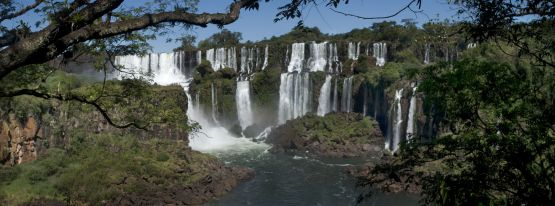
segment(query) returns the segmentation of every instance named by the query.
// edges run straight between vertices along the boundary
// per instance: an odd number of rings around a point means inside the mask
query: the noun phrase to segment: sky
[[[273,0],[269,2],[261,2],[259,10],[249,11],[242,10],[240,17],[237,21],[223,27],[231,31],[241,32],[243,37],[243,41],[251,40],[256,41],[274,36],[278,36],[288,32],[296,25],[299,19],[287,20],[280,21],[276,23],[273,22],[279,6],[285,5],[288,1],[286,0]],[[314,27],[318,27],[323,33],[334,34],[348,32],[355,28],[362,28],[370,26],[374,23],[383,21],[385,20],[364,20],[339,14],[326,7],[324,2],[317,6],[312,6],[305,9],[302,18],[305,26]],[[350,0],[348,4],[342,4],[337,10],[343,11],[361,16],[373,17],[378,16],[387,16],[396,12],[410,2],[410,0]],[[447,4],[447,0],[422,0],[422,7],[423,13],[416,14],[410,11],[403,12],[393,18],[387,19],[389,21],[400,21],[403,19],[413,18],[419,24],[427,22],[433,19],[443,20],[447,18],[452,18],[456,13],[456,8],[452,5]],[[184,34],[191,34],[197,36],[197,41],[204,39],[221,30],[215,26],[211,25],[206,28],[196,27],[190,31],[177,30],[169,34],[168,37],[178,37]],[[201,0],[198,6],[199,12],[225,12],[231,0]],[[178,46],[179,42],[166,42],[166,38],[160,37],[156,40],[151,42],[154,52],[167,52]]]
[[[261,1],[259,10],[252,10],[250,11],[242,10],[239,20],[223,27],[231,31],[241,32],[243,37],[243,42],[248,40],[252,41],[256,41],[284,34],[290,31],[295,26],[300,19],[285,20],[274,23],[273,21],[278,11],[278,7],[285,5],[289,0],[272,0],[268,2]],[[384,20],[366,20],[345,16],[332,11],[324,5],[327,0],[317,0],[318,5],[311,5],[304,10],[301,18],[304,22],[304,25],[310,27],[318,27],[323,33],[334,34],[348,32],[355,28],[362,28],[371,26],[374,23],[384,21]],[[336,9],[344,12],[366,17],[387,16],[396,12],[410,2],[410,0],[349,0],[348,4],[342,4]],[[423,0],[421,10],[424,12],[416,14],[407,10],[394,17],[385,20],[399,22],[403,19],[414,19],[419,25],[434,19],[442,20],[447,19],[452,19],[456,13],[456,7],[447,3],[448,0]],[[177,27],[170,30],[169,34],[158,36],[157,39],[149,42],[153,48],[153,52],[169,52],[174,48],[179,46],[180,42],[171,41],[167,43],[167,39],[175,39],[187,34],[191,34],[197,36],[197,42],[210,36],[215,33],[221,30],[212,24],[205,28],[195,27],[187,30],[181,27]],[[229,4],[234,0],[200,0],[198,7],[198,12],[227,12]],[[126,0],[122,6],[138,6],[149,0]],[[41,18],[37,15],[33,15],[23,17],[33,22]],[[30,3],[33,0],[21,0],[22,4]],[[17,19],[12,22],[17,22]]]

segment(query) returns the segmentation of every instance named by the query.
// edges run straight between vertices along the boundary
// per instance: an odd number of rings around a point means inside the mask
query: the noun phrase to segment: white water
[[[251,107],[250,92],[250,81],[237,81],[236,96],[237,112],[240,125],[242,129],[244,129],[249,126],[253,124],[253,116]]]
[[[261,70],[265,70],[265,69],[268,65],[268,61],[269,49],[267,44],[265,47],[264,60],[263,65]]]
[[[386,149],[390,149],[392,152],[396,152],[401,141],[401,126],[403,121],[402,116],[402,110],[401,101],[403,90],[404,89],[401,89],[396,91],[394,104],[396,105],[394,108],[395,119],[393,132],[392,134],[391,145],[388,145],[389,141],[386,142]]]
[[[348,77],[343,80],[343,88],[341,104],[341,111],[346,112],[351,112],[352,110],[351,100],[352,98],[352,81],[353,77]]]
[[[337,50],[337,45],[333,43],[329,43],[331,44],[328,44],[329,55],[328,56],[328,73],[339,73],[340,63]]]
[[[379,66],[384,66],[386,61],[387,47],[386,43],[381,42],[379,43],[374,43],[373,46],[373,57],[376,58],[376,65]]]
[[[177,53],[171,53],[151,54],[143,56],[127,55],[129,56],[115,56],[115,63],[124,67],[133,72],[140,74],[144,74],[151,73],[153,82],[162,85],[179,84],[184,88],[188,101],[188,106],[187,115],[190,121],[198,122],[201,127],[200,131],[189,137],[189,144],[192,149],[203,152],[218,153],[223,152],[227,153],[240,152],[256,148],[267,148],[268,145],[261,143],[255,143],[246,138],[239,137],[235,137],[224,128],[211,121],[211,117],[207,116],[202,110],[199,104],[199,93],[195,94],[195,103],[192,99],[189,89],[190,78],[184,75],[181,71],[191,70],[195,67],[187,68],[178,68],[181,66],[196,66],[196,64],[192,65],[184,64],[178,65],[179,56],[184,54],[177,51]],[[118,78],[132,78],[132,76],[127,76],[123,72],[117,75]],[[197,61],[201,53],[195,53]],[[138,74],[133,77],[139,77]]]
[[[413,87],[412,95],[410,100],[408,117],[407,124],[406,135],[406,139],[408,140],[412,139],[412,138],[414,134],[414,128],[415,124],[414,120],[416,111],[416,94],[417,86],[413,83],[414,84]]]
[[[304,63],[305,51],[305,43],[295,43],[292,45],[291,58],[288,67],[288,72],[301,72],[303,68]]]
[[[331,110],[335,112],[335,110],[336,112],[338,108],[337,104],[338,106],[338,89],[337,87],[338,83],[337,78],[335,78],[334,85],[333,97],[332,102],[332,106]]]
[[[310,90],[309,92],[310,82],[309,73],[282,73],[280,79],[280,88],[279,93],[280,97],[279,102],[278,121],[279,125],[284,123],[288,120],[296,118],[302,116],[310,111]]]
[[[320,94],[319,96],[318,103],[319,103],[317,111],[317,115],[322,116],[330,112],[332,108],[331,107],[331,81],[332,77],[331,75],[327,75],[325,79],[325,81],[320,90]]]
[[[210,49],[206,51],[206,60],[210,62],[214,71],[217,71],[223,68],[229,67],[227,68],[237,69],[236,54],[235,46],[230,48],[224,48]]]
[[[218,104],[217,99],[217,95],[215,90],[214,83],[211,83],[211,114],[213,122],[217,125],[220,125],[217,119],[217,106]]]
[[[258,59],[257,57],[258,49],[254,48],[248,48],[242,47],[241,50],[241,60],[240,73],[245,74],[251,74],[257,68],[258,64]]]
[[[349,42],[348,47],[348,58],[350,59],[357,60],[360,53],[360,42],[356,43],[356,44],[352,42]]]
[[[310,71],[311,72],[324,71],[326,67],[327,61],[327,53],[326,48],[327,42],[318,43],[312,42],[310,45],[310,57],[308,61],[309,62],[308,64]]]

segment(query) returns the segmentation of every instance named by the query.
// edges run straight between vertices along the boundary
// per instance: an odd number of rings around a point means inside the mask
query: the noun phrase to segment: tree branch
[[[9,14],[5,14],[7,15],[0,16],[0,22],[4,21],[5,20],[14,18],[20,16],[24,14],[30,10],[35,8],[43,2],[45,0],[36,0],[34,3],[27,6],[16,12]]]
[[[421,1],[422,0],[411,0],[407,5],[395,13],[387,16],[377,17],[365,17],[348,13],[336,10],[336,9],[329,7],[329,9],[337,13],[342,14],[346,16],[349,16],[367,20],[369,20],[384,19],[391,18],[395,16],[408,9],[414,12],[415,12],[410,6],[416,2],[420,9]]]
[[[148,125],[142,126],[134,122],[122,124],[118,124],[114,123],[112,119],[109,116],[106,110],[99,105],[96,101],[90,101],[84,97],[72,95],[68,96],[64,96],[59,94],[53,94],[43,93],[35,90],[27,89],[21,89],[16,91],[4,92],[0,92],[0,97],[14,97],[24,95],[28,95],[48,100],[52,99],[56,99],[62,101],[75,101],[93,106],[98,111],[99,111],[109,124],[117,128],[123,129],[124,128],[134,127],[139,129],[146,130]]]
[[[79,15],[81,21],[68,23],[64,21],[58,24],[55,23],[50,25],[42,31],[35,33],[24,39],[10,46],[0,53],[0,80],[13,70],[25,65],[32,64],[43,63],[56,57],[72,45],[89,40],[105,38],[140,30],[152,26],[167,22],[180,23],[205,27],[209,24],[224,25],[232,23],[238,19],[242,8],[255,8],[258,0],[242,0],[233,2],[230,6],[228,13],[205,13],[197,14],[179,10],[171,12],[163,12],[155,14],[146,14],[139,17],[122,20],[108,24],[89,24],[93,21],[110,12],[122,3],[123,0],[98,0],[72,16]]]

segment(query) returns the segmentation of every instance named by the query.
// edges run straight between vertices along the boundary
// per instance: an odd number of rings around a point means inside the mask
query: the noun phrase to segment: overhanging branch
[[[28,89],[21,89],[13,91],[5,92],[0,92],[0,97],[14,97],[18,96],[27,95],[49,100],[52,99],[56,99],[62,101],[74,101],[82,103],[93,106],[98,111],[99,111],[109,124],[117,128],[123,129],[124,128],[134,127],[139,129],[146,130],[148,125],[142,126],[134,122],[127,123],[123,124],[117,124],[111,119],[106,110],[95,101],[91,101],[84,97],[75,95],[69,95],[65,96],[60,94],[52,94],[40,92],[36,90]]]

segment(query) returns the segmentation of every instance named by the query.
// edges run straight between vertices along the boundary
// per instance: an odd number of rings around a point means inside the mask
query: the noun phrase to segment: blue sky
[[[243,37],[243,41],[251,40],[255,41],[273,36],[277,36],[288,32],[296,25],[299,19],[290,20],[286,20],[275,23],[273,21],[277,12],[278,7],[286,4],[288,0],[272,0],[268,2],[261,0],[260,9],[253,11],[247,11],[243,10],[239,19],[235,22],[224,27],[232,31],[242,32]],[[348,17],[334,12],[325,6],[326,0],[316,0],[323,3],[318,6],[312,6],[307,8],[303,13],[304,26],[317,27],[323,32],[329,34],[344,33],[356,28],[369,27],[372,23],[384,21],[382,20],[364,20],[352,17]],[[348,5],[342,4],[338,10],[362,16],[366,16],[370,17],[391,15],[407,4],[411,0],[350,0]],[[448,5],[447,0],[422,0],[422,6],[423,14],[416,15],[410,11],[406,11],[388,20],[400,21],[403,19],[411,18],[416,20],[420,24],[427,22],[431,19],[438,19],[442,20],[447,18],[452,19],[456,12],[456,8],[452,5]],[[174,28],[167,35],[161,36],[150,42],[153,47],[153,52],[167,52],[178,46],[180,42],[167,42],[168,37],[174,39],[186,34],[192,34],[197,36],[197,41],[206,38],[220,30],[215,25],[210,25],[206,28],[195,27],[187,31],[181,28]],[[198,12],[226,12],[228,6],[233,0],[200,0],[198,7]],[[152,0],[126,0],[122,6],[135,6],[140,5]],[[43,18],[36,15],[27,15],[21,18],[31,23]],[[23,6],[33,1],[31,0],[21,0]],[[17,19],[7,23],[12,24],[18,21]]]
[[[278,7],[287,3],[287,0],[273,0],[267,3],[262,2],[259,11],[242,11],[240,18],[235,22],[224,27],[232,31],[242,32],[244,41],[248,40],[255,41],[283,34],[289,32],[297,23],[299,19],[281,21],[276,23],[273,22]],[[303,14],[304,25],[312,27],[317,26],[322,32],[331,34],[344,33],[356,28],[369,27],[372,23],[384,21],[382,20],[364,20],[352,17],[348,17],[334,12],[326,8],[323,3],[319,6],[312,6],[312,8],[307,8]],[[350,0],[348,5],[343,4],[337,9],[339,10],[362,16],[386,16],[394,13],[407,4],[411,0]],[[412,12],[408,11],[404,12],[389,20],[401,21],[403,19],[411,18],[416,20],[419,24],[427,22],[431,19],[441,19],[452,18],[456,12],[456,8],[452,5],[447,4],[447,0],[424,0],[422,4],[422,9],[425,14],[420,14],[416,15]],[[197,41],[208,37],[219,30],[216,26],[211,25],[206,28],[197,27],[191,30],[187,31],[176,29],[175,32],[169,34],[168,37],[177,37],[183,34],[192,34],[197,36]],[[198,6],[199,12],[225,12],[230,1],[228,0],[201,0]],[[163,52],[170,51],[180,43],[173,42],[167,43],[166,38],[162,37],[152,42],[154,52]]]

